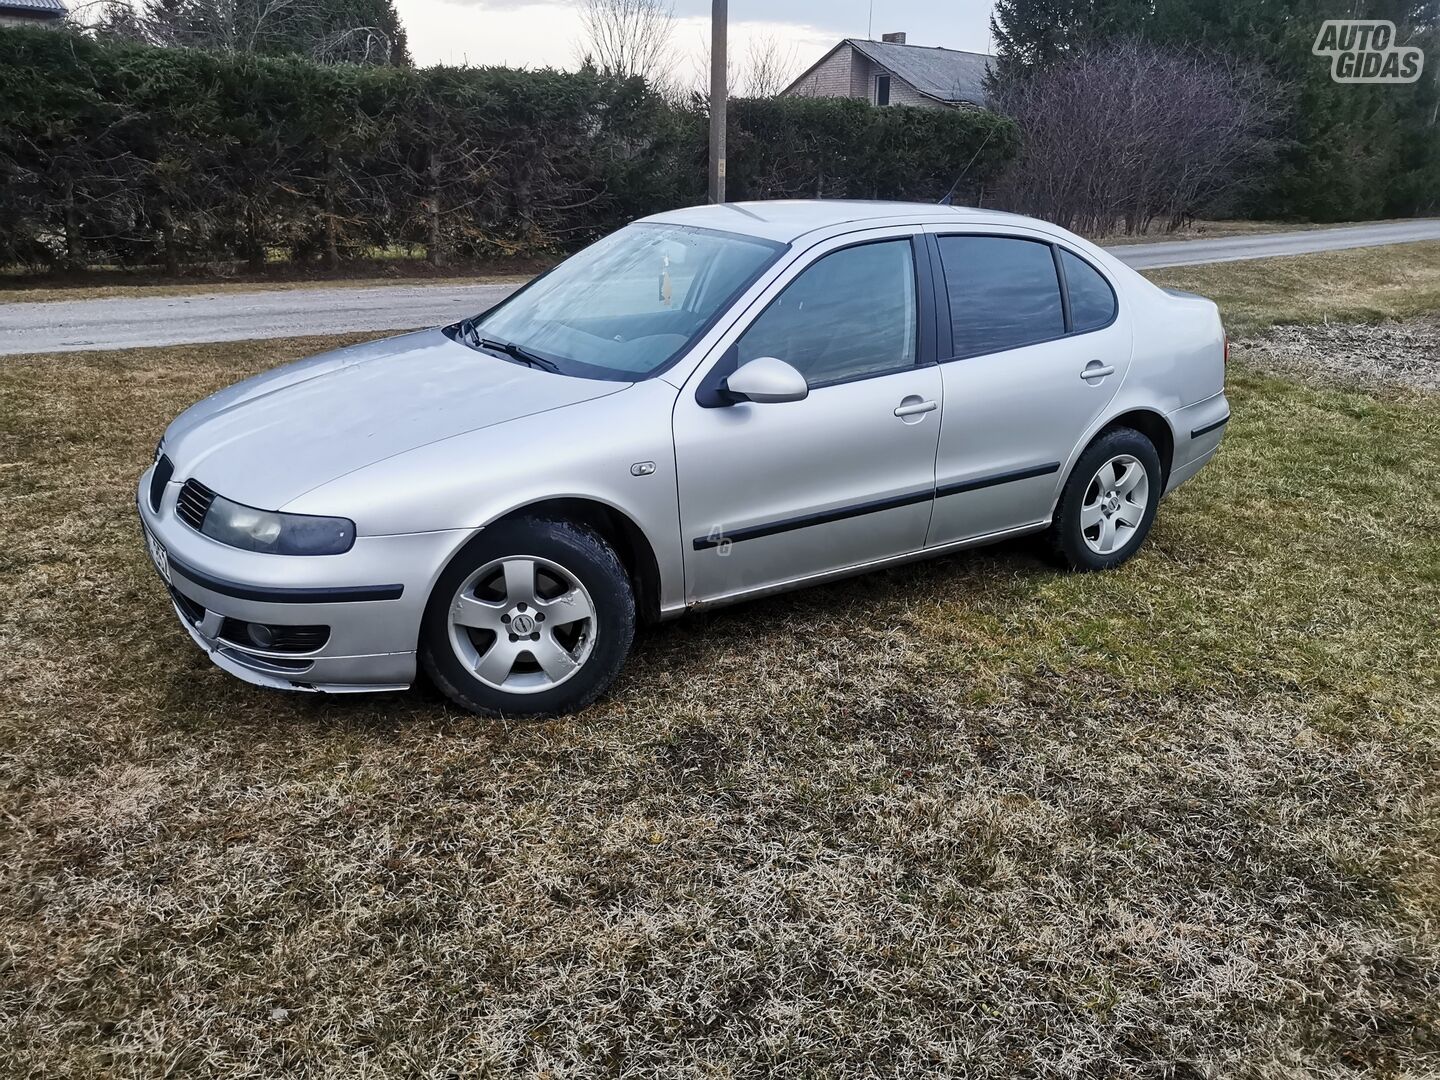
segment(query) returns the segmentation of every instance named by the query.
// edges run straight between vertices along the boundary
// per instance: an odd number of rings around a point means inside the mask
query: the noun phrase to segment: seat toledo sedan
[[[170,425],[137,491],[145,538],[184,628],[223,670],[263,687],[328,692],[405,689],[422,669],[459,706],[482,713],[541,714],[579,709],[605,691],[625,661],[637,623],[1042,530],[1059,558],[1076,570],[1110,569],[1133,555],[1147,537],[1161,496],[1190,478],[1214,455],[1230,412],[1223,391],[1225,338],[1215,305],[1203,298],[1161,290],[1079,236],[1026,217],[938,205],[796,201],[705,206],[655,215],[602,239],[485,312],[454,325],[333,351],[245,380],[191,407]]]

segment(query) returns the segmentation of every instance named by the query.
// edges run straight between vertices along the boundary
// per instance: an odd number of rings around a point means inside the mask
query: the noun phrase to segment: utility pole
[[[721,203],[725,202],[726,174],[726,126],[727,104],[727,40],[728,0],[712,0],[711,82],[710,95],[709,196],[710,203]]]

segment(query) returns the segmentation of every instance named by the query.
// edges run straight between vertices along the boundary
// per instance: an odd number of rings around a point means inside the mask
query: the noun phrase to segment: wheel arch
[[[1165,491],[1172,468],[1175,443],[1174,432],[1165,416],[1157,410],[1145,408],[1134,408],[1108,419],[1092,436],[1080,450],[1081,455],[1096,441],[1109,432],[1121,428],[1134,429],[1148,438],[1155,447],[1161,463],[1161,491]]]
[[[474,530],[463,543],[458,544],[435,574],[431,589],[452,562],[488,529],[501,522],[524,517],[556,517],[590,528],[598,534],[614,549],[629,577],[635,594],[637,616],[643,624],[659,621],[662,583],[658,559],[652,542],[631,515],[607,502],[586,496],[562,496],[535,499],[504,511]]]

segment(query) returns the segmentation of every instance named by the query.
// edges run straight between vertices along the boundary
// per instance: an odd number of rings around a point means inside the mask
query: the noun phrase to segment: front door
[[[941,363],[945,408],[937,461],[937,497],[927,544],[932,546],[999,533],[1047,521],[1058,492],[1063,466],[1118,390],[1131,358],[1129,323],[1119,319],[1114,289],[1096,268],[1065,248],[1022,236],[941,235],[936,238],[943,274],[941,347],[951,358]],[[943,312],[948,298],[951,341],[945,351]]]
[[[933,360],[933,328],[926,279],[925,249],[906,235],[892,235],[868,242],[824,245],[804,268],[777,287],[758,317],[720,343],[720,360],[699,368],[676,403],[674,429],[688,600],[694,602],[732,596],[922,548],[929,524],[941,411],[941,376]],[[722,403],[712,393],[719,380],[743,363],[761,356],[779,357],[803,373],[811,390],[805,400],[777,403]]]

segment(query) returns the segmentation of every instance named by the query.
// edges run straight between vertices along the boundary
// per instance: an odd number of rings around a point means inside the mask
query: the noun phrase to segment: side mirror
[[[808,385],[803,375],[789,364],[775,357],[759,357],[742,365],[725,380],[724,388],[736,399],[760,403],[773,403],[804,400],[808,395]]]

